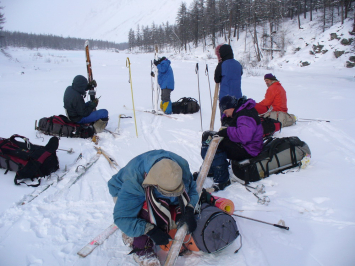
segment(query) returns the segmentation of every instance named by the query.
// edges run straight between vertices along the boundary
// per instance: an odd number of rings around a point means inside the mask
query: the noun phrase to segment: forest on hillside
[[[282,31],[281,26],[284,21],[297,19],[298,28],[302,29],[301,17],[313,21],[315,12],[318,14],[317,19],[321,19],[321,23],[323,31],[330,27],[335,23],[350,17],[354,19],[354,0],[233,0],[195,0],[188,8],[185,3],[181,4],[176,16],[176,23],[171,26],[168,22],[158,26],[154,22],[149,26],[138,25],[136,29],[130,29],[128,36],[128,44],[130,49],[146,52],[152,52],[157,44],[160,49],[172,48],[180,51],[182,50],[187,51],[192,48],[190,44],[195,47],[202,45],[205,51],[207,45],[217,46],[217,38],[223,38],[225,43],[230,43],[232,38],[239,40],[240,32],[245,31],[253,40],[257,60],[261,61],[261,50],[278,51],[285,51],[285,32]]]

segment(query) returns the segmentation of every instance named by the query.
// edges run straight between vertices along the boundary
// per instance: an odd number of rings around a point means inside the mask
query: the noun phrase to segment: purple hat
[[[265,75],[264,78],[265,79],[273,80],[277,80],[276,76],[272,75],[274,74],[269,73]]]

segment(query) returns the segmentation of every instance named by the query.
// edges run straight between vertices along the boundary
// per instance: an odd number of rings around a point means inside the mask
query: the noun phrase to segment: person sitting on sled
[[[133,249],[132,251],[135,261],[141,265],[145,265],[144,260],[153,263],[148,265],[161,265],[154,250],[154,245],[168,245],[170,237],[168,233],[171,229],[179,227],[186,223],[188,227],[188,230],[191,234],[196,228],[196,222],[194,216],[194,207],[197,203],[199,198],[196,188],[196,182],[194,181],[187,161],[176,154],[165,150],[153,150],[144,153],[134,158],[124,167],[108,181],[109,192],[114,199],[115,204],[113,216],[115,223],[122,232],[122,237],[125,244],[130,244]]]
[[[154,64],[157,66],[158,72],[158,82],[161,89],[161,102],[160,107],[164,112],[166,114],[171,114],[172,112],[172,104],[170,96],[172,91],[174,90],[174,76],[173,71],[171,67],[171,61],[166,58],[167,57],[163,57],[158,60],[154,60]]]
[[[296,122],[294,115],[288,114],[287,99],[286,92],[281,84],[273,74],[269,73],[264,76],[264,80],[268,88],[266,92],[265,97],[262,101],[256,104],[255,108],[260,115],[264,117],[270,117],[281,122],[282,127],[290,126]]]
[[[209,143],[211,140],[213,135],[218,135],[224,138],[220,143],[214,158],[209,172],[209,176],[213,176],[214,185],[206,190],[211,193],[221,190],[230,185],[230,182],[228,168],[229,165],[227,159],[240,161],[257,156],[261,151],[263,147],[263,128],[256,110],[255,109],[255,101],[252,99],[248,99],[244,96],[241,98],[237,99],[233,96],[226,95],[222,98],[219,104],[220,109],[223,113],[221,120],[222,120],[222,127],[218,132],[210,131],[205,131],[202,136],[201,156],[204,158],[207,152]]]
[[[96,92],[92,89],[97,86],[95,79],[89,83],[85,77],[81,75],[78,75],[73,79],[72,86],[68,86],[65,91],[63,100],[68,119],[75,123],[82,124],[93,123],[95,121],[94,126],[96,133],[102,132],[105,128],[108,122],[108,111],[105,109],[95,110],[98,104],[99,99],[95,98],[93,101],[89,101],[85,103],[84,99],[87,91],[94,96]]]

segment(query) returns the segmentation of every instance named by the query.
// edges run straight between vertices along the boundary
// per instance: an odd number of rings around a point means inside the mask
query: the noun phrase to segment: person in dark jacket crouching
[[[194,181],[187,161],[175,153],[163,150],[153,150],[144,153],[134,158],[124,167],[108,181],[109,191],[114,200],[115,204],[113,216],[115,223],[122,232],[123,243],[131,245],[134,259],[140,265],[147,265],[148,260],[150,265],[160,265],[159,261],[153,249],[154,245],[168,245],[170,237],[168,233],[171,229],[178,228],[186,223],[190,234],[195,230],[197,225],[194,216],[194,208],[199,198],[196,188],[196,182]]]
[[[253,99],[248,99],[244,96],[241,98],[237,99],[233,96],[226,95],[222,98],[219,105],[220,109],[223,113],[222,118],[222,123],[223,127],[217,132],[209,131],[204,132],[202,138],[201,156],[204,158],[208,149],[208,145],[211,140],[213,135],[217,134],[224,138],[220,143],[210,169],[209,177],[212,174],[215,184],[210,188],[206,190],[211,193],[221,190],[230,185],[227,159],[240,161],[257,156],[261,151],[263,147],[263,128],[257,112],[254,107],[256,103]]]
[[[84,99],[88,90],[90,95],[95,95],[93,88],[97,86],[95,79],[89,83],[85,77],[81,75],[78,75],[73,79],[72,86],[68,86],[64,94],[64,107],[66,110],[68,118],[73,122],[80,124],[94,123],[94,126],[96,133],[102,132],[105,128],[108,122],[108,111],[105,109],[95,110],[98,104],[99,100],[96,98],[93,100],[85,103]]]

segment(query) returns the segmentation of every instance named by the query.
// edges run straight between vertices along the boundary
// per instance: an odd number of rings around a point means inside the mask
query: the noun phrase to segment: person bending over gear
[[[170,96],[172,91],[174,90],[174,76],[173,71],[171,67],[171,61],[166,58],[167,57],[163,57],[158,60],[154,60],[154,64],[157,66],[158,72],[158,82],[161,89],[161,101],[160,108],[167,114],[171,114],[172,112],[172,105]]]
[[[215,70],[214,79],[216,83],[220,83],[219,100],[220,101],[222,97],[228,95],[236,97],[237,99],[242,97],[241,84],[241,77],[243,74],[242,66],[238,61],[234,59],[234,55],[231,46],[227,44],[218,45],[215,50],[215,54],[216,54],[219,62]]]
[[[265,117],[270,117],[277,120],[281,122],[283,128],[284,127],[289,126],[295,123],[295,119],[294,115],[288,114],[286,91],[281,84],[273,74],[269,73],[264,76],[264,80],[268,88],[266,92],[265,97],[262,101],[256,104],[255,108],[258,112],[260,114]],[[267,111],[271,108],[270,112]]]
[[[85,103],[84,99],[88,90],[90,95],[95,95],[93,88],[97,86],[95,79],[89,83],[85,77],[81,75],[77,75],[73,80],[72,85],[67,87],[63,97],[64,105],[65,109],[69,120],[76,123],[81,124],[93,123],[95,121],[94,126],[96,133],[102,132],[105,128],[108,122],[108,111],[105,109],[95,110],[100,100],[96,98],[93,100]]]
[[[194,207],[197,203],[199,198],[196,188],[196,182],[194,181],[187,161],[176,154],[165,150],[153,150],[142,154],[134,158],[124,167],[108,181],[109,192],[114,199],[115,204],[113,216],[115,223],[123,233],[122,237],[125,244],[130,244],[133,249],[132,251],[135,261],[141,265],[144,261],[148,260],[153,263],[148,265],[160,265],[159,261],[153,249],[153,245],[168,245],[170,237],[168,234],[169,230],[182,226],[185,222],[188,226],[188,230],[191,234],[196,228],[196,222],[194,216]]]
[[[228,159],[240,161],[257,156],[261,151],[263,147],[263,129],[257,112],[255,109],[255,101],[252,99],[248,99],[244,96],[238,100],[233,96],[224,96],[221,100],[219,104],[220,109],[223,113],[222,118],[222,123],[223,127],[217,132],[209,131],[205,131],[202,136],[201,156],[204,158],[207,152],[209,143],[211,140],[213,135],[217,134],[224,138],[220,143],[210,169],[209,176],[213,176],[214,183],[212,187],[206,190],[211,193],[222,190],[231,184],[229,179],[228,164],[227,158]]]

